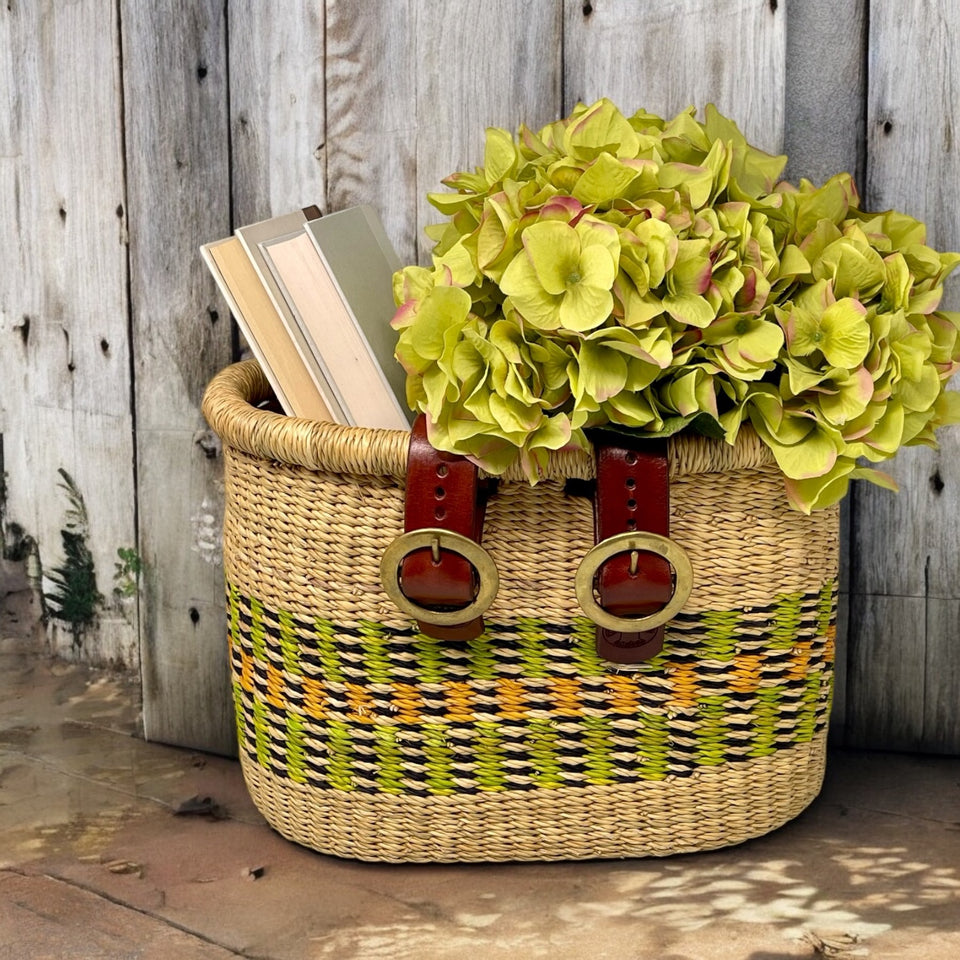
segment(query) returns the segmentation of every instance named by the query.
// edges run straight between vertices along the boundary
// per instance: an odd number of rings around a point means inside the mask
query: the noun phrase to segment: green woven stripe
[[[707,766],[715,766],[726,762],[726,752],[728,732],[727,715],[728,698],[721,696],[703,696],[698,701],[698,725],[696,729],[698,762]]]
[[[447,740],[445,725],[438,723],[428,723],[423,726],[423,747],[427,770],[426,784],[430,794],[447,795],[454,793],[456,788],[452,773],[453,752]]]
[[[387,648],[386,630],[383,625],[372,621],[365,620],[360,622],[359,628],[362,639],[363,656],[366,678],[372,684],[388,684],[392,678],[392,671]]]
[[[254,659],[262,661],[266,660],[266,647],[265,643],[266,637],[263,619],[264,608],[259,600],[254,598],[250,599],[251,622],[250,634]]]
[[[605,675],[610,672],[609,664],[598,656],[596,640],[596,625],[587,618],[575,618],[574,625],[572,654],[577,674],[584,677],[596,677]]]
[[[317,619],[314,624],[317,655],[320,661],[323,678],[329,682],[336,683],[342,683],[344,679],[340,664],[340,660],[338,652],[338,629],[334,623],[326,619]]]
[[[822,684],[822,676],[818,673],[812,673],[805,678],[801,696],[802,708],[794,730],[793,737],[796,742],[804,743],[812,741],[816,731],[820,705]]]
[[[305,727],[303,718],[297,714],[291,712],[287,714],[286,731],[286,753],[287,771],[291,780],[298,783],[306,783],[306,756],[304,743]]]
[[[797,639],[799,630],[803,619],[803,596],[799,594],[791,594],[778,596],[773,619],[773,625],[769,632],[769,645],[774,649],[789,649],[793,647]]]
[[[327,780],[332,788],[347,791],[354,790],[353,768],[352,726],[344,722],[331,720],[327,722],[326,729],[328,734],[327,745],[327,764],[326,768]]]
[[[253,719],[255,739],[255,750],[258,763],[264,767],[269,767],[269,720],[270,708],[266,701],[257,698],[253,699]]]
[[[279,641],[284,669],[287,673],[298,676],[302,674],[300,663],[300,653],[299,642],[293,617],[290,613],[282,611],[278,614],[279,634]]]
[[[493,650],[489,634],[485,632],[478,637],[467,642],[466,647],[470,680],[490,680],[495,679],[498,673],[496,656]]]
[[[637,732],[637,745],[641,760],[640,765],[640,774],[643,780],[659,781],[665,778],[669,772],[668,718],[660,714],[648,713],[639,718],[641,724]]]
[[[702,614],[702,619],[707,629],[707,635],[702,645],[704,650],[705,659],[710,659],[726,662],[730,660],[735,656],[738,639],[738,631],[741,621],[741,616],[738,610],[728,611],[708,611]]]
[[[375,754],[377,759],[377,771],[376,776],[378,787],[383,793],[399,794],[407,792],[403,782],[404,777],[403,760],[398,741],[396,727],[382,725],[373,728]]]
[[[497,791],[505,789],[505,777],[503,765],[501,726],[495,721],[477,721],[475,725],[476,734],[474,739],[476,771],[475,776],[478,788],[485,791]]]
[[[832,579],[824,583],[820,592],[818,606],[818,627],[821,637],[826,634],[835,617],[835,608],[834,604],[836,591],[836,581]]]
[[[780,710],[783,698],[786,691],[783,686],[773,686],[757,690],[757,701],[754,707],[754,713],[755,735],[749,753],[750,757],[759,757],[771,755],[776,752],[777,724],[780,717]]]
[[[586,749],[585,766],[585,775],[588,782],[597,785],[604,785],[613,781],[615,764],[611,755],[614,745],[611,737],[612,721],[608,717],[586,716],[583,722],[583,743]]]
[[[622,690],[606,678],[619,669],[596,656],[594,624],[582,616],[562,627],[532,616],[463,644],[443,643],[421,635],[397,637],[380,623],[366,622],[348,628],[320,618],[311,625],[287,612],[275,613],[231,587],[228,594],[235,701],[240,747],[260,765],[312,787],[443,796],[466,790],[541,789],[695,774],[695,769],[773,753],[792,744],[810,742],[823,729],[830,700],[830,664],[824,661],[835,605],[835,584],[831,581],[816,593],[781,596],[768,608],[711,612],[685,619],[660,656],[621,676]],[[809,646],[808,674],[790,679],[798,639]],[[299,676],[315,678],[307,709]],[[279,680],[282,705],[271,704],[266,694]],[[770,686],[755,687],[751,680],[757,670]]]
[[[240,642],[241,633],[240,628],[240,610],[241,596],[239,590],[231,584],[228,588],[229,637],[232,643],[236,644]]]
[[[440,684],[450,679],[448,671],[449,666],[443,642],[420,633],[412,640],[411,645],[415,653],[418,676],[421,682],[425,684]]]
[[[545,621],[539,618],[521,617],[517,621],[518,634],[517,639],[517,646],[524,668],[524,676],[535,678],[543,678],[550,674],[551,668],[544,647],[545,635],[544,631]]]
[[[249,752],[246,736],[245,711],[243,701],[243,691],[238,678],[235,678],[232,684],[232,688],[234,705],[237,736],[238,745],[240,752]]]
[[[546,788],[561,787],[564,783],[561,766],[557,753],[557,745],[558,733],[552,721],[545,719],[532,719],[528,726],[528,737],[525,745],[529,753],[534,776],[539,787]]]

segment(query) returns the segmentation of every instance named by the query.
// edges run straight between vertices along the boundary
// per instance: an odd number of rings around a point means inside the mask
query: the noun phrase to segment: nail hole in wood
[[[192,623],[195,625],[199,622],[200,616],[199,611],[194,607],[189,607],[189,617]]]

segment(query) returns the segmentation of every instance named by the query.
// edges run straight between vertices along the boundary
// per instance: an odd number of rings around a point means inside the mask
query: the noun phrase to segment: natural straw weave
[[[501,573],[501,591],[486,615],[487,631],[474,642],[446,644],[426,637],[382,594],[378,569],[382,552],[402,530],[406,432],[352,428],[280,416],[254,406],[270,395],[259,366],[249,361],[229,367],[210,382],[203,411],[224,444],[226,492],[224,551],[232,669],[242,767],[250,793],[264,816],[285,837],[324,852],[369,860],[410,861],[546,860],[669,854],[724,847],[770,831],[799,814],[821,789],[832,676],[838,536],[836,508],[807,517],[788,508],[780,476],[766,448],[746,432],[735,447],[699,438],[678,438],[670,444],[671,536],[689,552],[695,575],[693,594],[667,630],[664,652],[635,668],[616,666],[596,657],[593,626],[580,612],[573,593],[576,566],[593,544],[591,501],[564,491],[566,478],[591,479],[594,462],[582,452],[555,456],[545,479],[532,487],[518,475],[505,477],[487,510],[483,541]]]

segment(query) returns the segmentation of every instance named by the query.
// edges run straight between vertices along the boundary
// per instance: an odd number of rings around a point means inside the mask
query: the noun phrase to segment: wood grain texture
[[[960,430],[955,426],[940,431],[940,450],[905,448],[886,468],[902,487],[897,496],[862,484],[854,501],[851,590],[867,599],[865,607],[877,611],[897,599],[890,616],[859,620],[851,616],[851,687],[865,692],[876,688],[876,677],[884,677],[886,683],[918,691],[915,699],[896,703],[898,712],[887,718],[885,727],[863,730],[873,746],[891,746],[909,742],[931,751],[958,752],[960,745],[951,716],[938,719],[937,690],[957,669],[956,623],[941,615],[960,595]],[[960,249],[960,223],[956,215],[957,184],[960,180],[960,160],[954,142],[960,119],[956,93],[960,79],[960,53],[955,42],[960,26],[960,8],[946,0],[907,2],[880,0],[871,4],[865,207],[876,209],[894,207],[916,216],[928,224],[928,242],[940,249]],[[960,290],[956,277],[949,282],[945,305],[957,309]]]
[[[314,204],[325,210],[325,97],[323,8],[320,2],[287,5],[279,16],[277,6],[256,0],[232,0],[228,7],[229,76],[233,227],[277,216]]]
[[[562,7],[551,0],[527,0],[519,17],[515,0],[487,0],[483,4],[465,0],[454,0],[441,5],[418,0],[418,26],[415,37],[417,53],[416,117],[417,121],[416,180],[418,233],[421,260],[432,245],[422,237],[424,225],[442,221],[442,217],[426,200],[426,192],[445,190],[440,181],[451,173],[481,165],[486,127],[500,127],[514,133],[521,122],[535,129],[562,116]],[[495,43],[486,43],[484,38],[494,38]]]
[[[628,114],[642,107],[667,118],[692,105],[700,110],[712,101],[721,112],[735,119],[748,140],[766,151],[779,152],[783,144],[786,37],[786,10],[768,0],[665,0],[655,3],[639,3],[634,0],[565,0],[564,79],[565,111],[569,111],[578,101],[591,102],[606,95]]]
[[[54,619],[49,638],[56,653],[96,663],[138,666],[136,597],[118,607],[111,600],[117,548],[135,546],[132,430],[127,323],[125,223],[118,37],[112,0],[93,0],[83,4],[6,4],[0,22],[0,236],[6,266],[0,273],[0,427],[6,495],[5,518],[36,540],[41,565],[48,571],[64,562],[60,532],[70,505],[60,486],[59,468],[69,472],[85,502],[89,523],[87,545],[92,554],[99,592],[105,596],[95,627],[84,631],[76,648],[72,631]]]
[[[878,747],[890,750],[919,750],[924,741],[925,674],[923,652],[926,612],[923,598],[891,596],[887,597],[852,594],[850,598],[849,654],[847,664],[848,674],[844,744],[853,747]]]
[[[417,54],[418,8],[416,0],[381,0],[374,16],[369,5],[352,0],[326,0],[326,193],[328,210],[335,211],[360,203],[370,203],[378,212],[402,262],[413,262],[416,255],[417,233],[416,165],[418,130],[417,103]]]
[[[862,189],[865,156],[866,58],[864,54],[867,40],[867,0],[787,0],[785,7],[787,28],[784,150],[788,157],[786,176],[793,181],[805,177],[819,184],[840,171],[849,171]]]
[[[130,291],[134,343],[140,547],[145,569],[141,639],[146,737],[221,752],[231,751],[234,735],[230,706],[222,571],[216,534],[222,498],[217,450],[198,407],[208,379],[231,359],[229,321],[217,312],[214,284],[198,252],[201,243],[229,233],[229,188],[224,4],[210,0],[199,3],[175,0],[152,5],[126,0],[121,5],[130,224]]]

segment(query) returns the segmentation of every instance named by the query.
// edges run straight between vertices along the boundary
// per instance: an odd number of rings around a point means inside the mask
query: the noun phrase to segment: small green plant
[[[62,468],[58,471],[61,477],[60,489],[65,491],[69,504],[61,534],[64,561],[47,574],[55,589],[45,595],[50,615],[70,626],[74,647],[80,648],[84,631],[95,623],[103,598],[98,591],[93,557],[87,545],[89,530],[87,513],[82,495],[70,474]]]
[[[538,131],[488,129],[483,166],[443,180],[453,191],[428,196],[448,221],[427,230],[434,243],[431,267],[408,266],[394,275],[398,358],[407,371],[407,403],[427,415],[429,439],[436,448],[465,455],[495,475],[517,462],[535,483],[552,449],[588,445],[588,432],[596,427],[660,438],[688,429],[734,443],[743,425],[750,425],[771,450],[784,475],[791,504],[806,512],[838,502],[855,476],[893,487],[892,478],[864,465],[884,461],[905,444],[936,444],[935,429],[960,419],[960,395],[943,389],[960,364],[960,314],[939,310],[944,281],[960,257],[927,247],[924,224],[901,212],[862,212],[851,176],[841,173],[818,187],[804,179],[797,185],[779,181],[786,160],[750,146],[733,122],[708,105],[702,123],[691,108],[668,121],[642,110],[627,118],[608,100],[599,100]]]
[[[115,600],[119,601],[135,596],[139,589],[139,578],[142,571],[142,561],[135,548],[120,547],[117,551],[119,561],[115,562],[114,585],[113,593]]]

